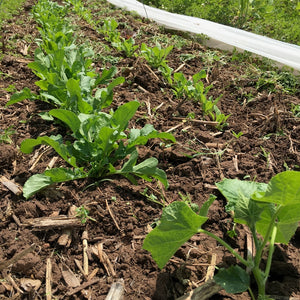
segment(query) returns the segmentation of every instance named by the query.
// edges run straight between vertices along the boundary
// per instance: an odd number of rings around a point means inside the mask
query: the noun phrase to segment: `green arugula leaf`
[[[39,191],[48,186],[55,183],[63,182],[71,180],[86,178],[89,175],[80,168],[75,168],[74,170],[63,168],[53,168],[55,169],[46,170],[44,173],[31,176],[25,183],[23,189],[23,196],[27,199]]]
[[[198,229],[206,222],[207,218],[200,216],[193,212],[191,208],[185,202],[173,202],[163,210],[162,216],[159,225],[146,236],[143,244],[143,248],[151,252],[153,258],[156,262],[160,269],[162,269],[178,248],[198,232]]]
[[[32,100],[37,98],[37,95],[31,92],[32,91],[28,88],[26,87],[20,92],[18,92],[14,94],[10,97],[10,101],[7,102],[5,106],[6,107],[13,104],[20,102],[26,99]]]
[[[49,114],[54,117],[62,121],[75,133],[79,130],[80,126],[80,121],[77,115],[71,111],[63,109],[54,109],[50,111],[49,110]]]
[[[48,136],[39,137],[36,139],[27,139],[22,142],[20,148],[23,153],[27,153],[27,154],[32,152],[35,146],[42,144],[45,144],[50,146],[53,147],[56,152],[67,162],[73,167],[77,167],[76,162],[76,158],[70,154],[70,153],[66,145],[62,144],[61,136],[59,135],[57,136],[52,136],[48,137]]]

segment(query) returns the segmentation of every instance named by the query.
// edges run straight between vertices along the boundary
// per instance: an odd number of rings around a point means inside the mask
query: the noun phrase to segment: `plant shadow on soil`
[[[228,239],[232,246],[244,256],[247,231],[241,225],[237,226],[238,237],[229,239],[226,232],[233,227],[232,218],[224,209],[225,201],[213,186],[223,178],[246,178],[267,183],[272,176],[288,168],[299,170],[300,160],[300,120],[290,115],[290,103],[300,104],[299,95],[284,94],[279,89],[271,93],[266,90],[258,91],[253,84],[253,79],[244,75],[245,64],[228,60],[223,64],[213,63],[208,73],[207,83],[214,83],[209,95],[215,98],[221,94],[220,107],[223,113],[231,114],[228,127],[221,133],[214,128],[191,121],[182,124],[174,115],[182,117],[194,112],[196,119],[201,119],[201,109],[197,103],[188,102],[183,105],[180,112],[176,112],[173,93],[145,67],[146,61],[132,59],[121,60],[117,65],[126,78],[126,84],[115,88],[113,107],[137,98],[142,104],[135,118],[130,125],[140,127],[149,122],[159,131],[172,130],[178,144],[169,146],[158,140],[151,141],[139,150],[141,159],[153,156],[159,159],[159,167],[166,171],[170,186],[165,191],[156,183],[141,182],[138,186],[131,185],[125,178],[112,178],[113,182],[102,182],[85,190],[92,182],[88,180],[69,182],[47,189],[26,201],[20,196],[15,195],[2,185],[0,193],[0,261],[6,261],[33,243],[38,246],[34,251],[2,271],[1,279],[10,274],[18,284],[22,278],[33,278],[41,281],[43,285],[34,293],[42,299],[45,294],[46,261],[50,256],[52,264],[52,284],[53,296],[57,299],[85,299],[84,291],[66,297],[70,290],[62,271],[66,264],[84,283],[84,279],[75,263],[75,259],[82,261],[82,232],[88,231],[88,245],[93,246],[101,243],[116,273],[115,278],[108,276],[106,270],[93,253],[89,253],[89,271],[99,268],[97,275],[100,281],[84,290],[95,299],[104,299],[116,278],[123,278],[125,285],[125,299],[175,299],[203,282],[212,254],[217,256],[216,266],[229,266],[233,261],[231,255],[213,240],[207,237],[196,235],[178,251],[164,269],[160,271],[148,252],[142,249],[143,240],[149,231],[149,226],[161,216],[161,206],[150,201],[142,194],[146,188],[161,201],[171,202],[180,199],[179,192],[190,195],[192,201],[200,205],[213,193],[218,197],[209,211],[209,220],[205,226],[217,235]],[[23,58],[17,44],[0,60],[0,69],[2,76],[0,86],[1,128],[13,127],[12,144],[0,144],[0,174],[22,185],[30,175],[43,172],[55,154],[54,150],[38,149],[39,162],[33,167],[36,156],[22,154],[18,147],[25,138],[35,138],[42,134],[64,134],[64,130],[41,119],[37,114],[50,108],[48,104],[28,101],[4,108],[10,94],[4,89],[14,83],[18,91],[25,87],[38,91],[34,83],[37,79],[27,67],[27,63],[32,59],[35,46],[31,45],[27,58]],[[300,270],[299,229],[289,245],[277,245],[267,290],[268,294],[300,298],[299,278]],[[73,204],[77,207],[84,205],[96,221],[90,221],[78,228],[72,228],[69,232],[69,240],[66,245],[60,245],[59,240],[64,231],[58,228],[42,230],[20,225],[28,223],[28,219],[58,215],[67,215]],[[38,36],[36,25],[28,15],[28,11],[24,11],[5,26],[6,41],[17,37],[20,41],[25,35]],[[146,33],[135,39],[137,43],[148,42],[149,37],[160,34],[158,27],[144,20],[139,20],[117,10],[112,14],[121,22],[129,22],[134,31],[143,26]],[[180,54],[205,52],[205,48],[194,41],[179,49],[175,48],[168,57],[169,65],[175,69],[181,65]],[[192,75],[207,67],[199,57],[185,63],[181,70],[185,75]],[[87,40],[94,41],[102,38],[81,20],[77,24]],[[210,299],[233,299],[250,300],[249,294],[229,295],[222,291]],[[9,299],[10,292],[0,281],[0,294]],[[244,101],[243,95],[253,93],[252,101]],[[244,133],[239,139],[233,138],[232,131]],[[101,60],[95,62],[95,68],[99,70],[104,66]],[[15,19],[24,19],[24,26],[15,25]],[[55,166],[64,166],[62,160],[58,159]],[[269,154],[268,159],[263,155],[262,148]],[[26,293],[20,298],[30,299]],[[33,3],[27,2],[25,7],[30,7]]]

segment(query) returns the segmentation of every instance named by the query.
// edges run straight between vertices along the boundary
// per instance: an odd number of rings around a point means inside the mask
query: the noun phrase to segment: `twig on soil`
[[[21,195],[22,193],[22,188],[20,187],[15,183],[4,176],[1,176],[0,178],[0,182],[7,188],[16,195]]]
[[[100,280],[99,278],[95,278],[90,281],[86,282],[79,286],[75,288],[70,290],[70,291],[66,293],[67,296],[71,296],[84,289],[91,285],[92,285],[99,282]]]
[[[186,123],[183,122],[181,123],[176,125],[172,127],[166,131],[167,133],[171,132],[180,127],[184,125]]]
[[[156,81],[160,81],[160,79],[158,77],[148,65],[144,64],[145,67],[149,70],[151,74],[155,77]]]
[[[137,88],[146,93],[150,93],[150,92],[146,90],[146,89],[139,85],[138,84]]]
[[[74,260],[74,261],[76,265],[84,277],[87,282],[88,280],[88,276],[86,276],[82,266],[82,264],[79,260],[75,259]]]
[[[113,283],[107,296],[105,299],[106,300],[121,300],[123,299],[124,289],[124,281],[123,279],[119,279],[118,281]]]
[[[179,72],[186,64],[184,63],[180,65],[174,72],[175,73]]]
[[[220,179],[223,180],[225,176],[224,175],[221,167],[220,160],[218,153],[217,152],[215,156],[216,160],[217,166],[219,170],[220,175]]]
[[[19,253],[15,255],[10,259],[0,263],[0,271],[1,271],[6,268],[13,264],[23,257],[32,252],[35,250],[36,245],[33,243],[31,246],[25,249]]]
[[[48,164],[46,168],[48,171],[48,169],[52,169],[54,165],[58,159],[59,157],[56,156],[55,158],[54,156]]]
[[[36,166],[42,157],[42,156],[48,152],[52,149],[50,146],[46,146],[46,149],[39,155],[38,156],[33,163],[29,170],[30,171],[32,171]]]
[[[146,101],[145,101],[147,109],[147,112],[150,118],[151,118],[152,120],[153,116],[151,112],[151,105],[149,99]]]
[[[88,256],[87,252],[88,248],[88,236],[87,231],[84,231],[82,235],[83,252],[83,267],[84,275],[87,276],[88,276],[89,273],[88,268]]]
[[[12,217],[16,224],[20,227],[24,226],[23,225],[19,219],[15,214],[12,214]]]
[[[196,123],[208,125],[214,126],[219,124],[219,122],[218,122],[203,120],[189,119],[181,117],[173,117],[174,120],[184,120]]]
[[[210,265],[207,270],[207,273],[205,278],[205,282],[209,281],[207,280],[212,280],[214,276],[214,271],[215,271],[217,255],[214,252],[211,257]]]
[[[175,300],[194,300],[199,299],[203,300],[210,299],[213,295],[218,293],[221,289],[222,291],[222,287],[217,284],[214,280],[209,280],[200,286],[190,292],[189,293],[178,298]]]
[[[46,300],[51,300],[52,298],[52,283],[51,285],[52,277],[52,268],[51,259],[49,258],[47,258],[46,269]]]
[[[103,243],[99,243],[97,246],[98,253],[98,257],[100,261],[103,265],[106,270],[106,272],[108,273],[108,277],[109,276],[115,277],[116,275],[116,274],[112,265],[107,255],[103,250]]]
[[[64,215],[60,215],[58,216],[50,217],[46,217],[31,219],[27,220],[26,224],[23,225],[28,226],[32,226],[34,230],[35,229],[40,230],[46,230],[56,228],[67,228],[80,227],[84,225],[81,223],[79,218],[75,217],[69,217]]]
[[[122,231],[117,222],[116,221],[116,220],[111,210],[110,209],[107,199],[104,201],[106,201],[106,205],[109,213],[111,217],[112,218],[115,225],[120,232],[122,232]]]
[[[99,268],[97,268],[93,270],[89,275],[87,279],[89,281],[93,279],[99,270]]]
[[[238,163],[238,159],[236,154],[232,159],[233,161],[234,166],[236,171],[239,172]]]
[[[18,286],[14,280],[10,275],[7,275],[6,279],[11,283],[14,288],[18,293],[23,294],[23,292]]]

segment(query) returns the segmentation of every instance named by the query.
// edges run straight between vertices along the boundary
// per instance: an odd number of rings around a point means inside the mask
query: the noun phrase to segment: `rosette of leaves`
[[[127,178],[133,183],[137,183],[136,177],[142,178],[147,181],[151,181],[154,179],[161,181],[167,188],[168,184],[165,172],[157,167],[158,163],[157,159],[153,157],[147,159],[137,164],[138,156],[137,146],[146,144],[149,139],[156,138],[167,139],[175,143],[175,139],[170,133],[160,133],[155,130],[152,125],[148,124],[141,129],[135,129],[127,130],[128,122],[134,115],[140,104],[136,101],[131,101],[121,106],[115,111],[108,114],[103,112],[92,114],[82,114],[77,115],[71,111],[60,109],[51,110],[49,114],[63,122],[71,129],[74,141],[64,143],[61,136],[43,136],[36,139],[28,139],[22,142],[21,147],[21,151],[25,153],[31,153],[35,146],[42,144],[50,145],[72,168],[56,168],[48,170],[41,174],[37,174],[30,177],[26,182],[23,189],[23,194],[26,199],[40,190],[52,184],[76,179],[80,179],[90,177],[97,180],[101,179],[108,178],[114,175],[121,175]]]

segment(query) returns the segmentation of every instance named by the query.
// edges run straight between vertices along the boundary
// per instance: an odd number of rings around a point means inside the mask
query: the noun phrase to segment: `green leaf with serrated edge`
[[[185,202],[173,202],[163,210],[162,216],[160,220],[160,224],[146,236],[143,244],[143,248],[151,252],[153,258],[156,262],[160,269],[162,269],[168,261],[178,249],[181,246],[195,234],[197,233],[199,228],[206,222],[207,218],[200,216],[193,212],[191,208]]]
[[[228,211],[235,210],[236,203],[241,199],[241,195],[242,195],[246,198],[250,198],[253,193],[257,191],[260,191],[265,192],[266,188],[267,188],[267,184],[248,181],[243,181],[236,179],[225,179],[220,182],[215,184],[226,199],[228,203],[226,206],[226,210]]]
[[[125,104],[124,104],[117,109],[114,113],[111,120],[113,125],[116,127],[118,131],[122,131],[126,129],[129,121],[135,114],[137,110],[140,105],[139,102],[135,101],[131,101]]]
[[[7,102],[5,106],[6,107],[13,104],[20,102],[26,99],[29,99],[36,98],[36,95],[31,92],[29,88],[25,87],[23,90],[14,94],[10,97],[10,101]]]
[[[239,200],[236,204],[234,212],[234,218],[235,222],[239,223],[243,223],[246,222],[246,223],[250,228],[254,228],[255,223],[260,220],[260,216],[263,210],[263,208],[259,207],[256,202],[250,199],[251,198],[246,198],[242,193]]]
[[[43,174],[38,174],[31,176],[25,183],[23,189],[23,196],[27,199],[31,196],[42,189],[52,184],[53,183],[51,178]]]
[[[62,136],[53,136],[47,137],[49,136],[45,136],[43,137],[39,137],[36,139],[27,139],[22,142],[20,148],[22,152],[27,154],[32,152],[35,146],[42,144],[45,144],[50,146],[53,147],[56,152],[67,162],[73,167],[77,167],[76,162],[76,158],[71,155],[68,150],[66,146],[60,141],[61,137]]]
[[[49,114],[62,121],[63,122],[75,133],[79,130],[80,125],[80,121],[77,115],[71,111],[63,109],[54,109],[49,111]]]
[[[235,266],[231,266],[227,269],[220,269],[219,271],[214,277],[215,282],[219,285],[224,288],[227,293],[241,293],[245,291],[249,288],[250,284],[250,276],[245,270],[240,267],[236,265]]]
[[[203,203],[203,204],[200,209],[199,214],[201,216],[206,217],[208,213],[209,209],[211,205],[217,197],[214,195],[210,194],[209,199]]]
[[[265,202],[273,203],[284,206],[287,205],[300,204],[300,172],[294,171],[286,171],[276,175],[272,178],[267,186],[265,193],[261,193],[260,191],[254,191],[252,197],[252,198],[258,201]],[[300,219],[300,213],[299,215],[299,221]]]

